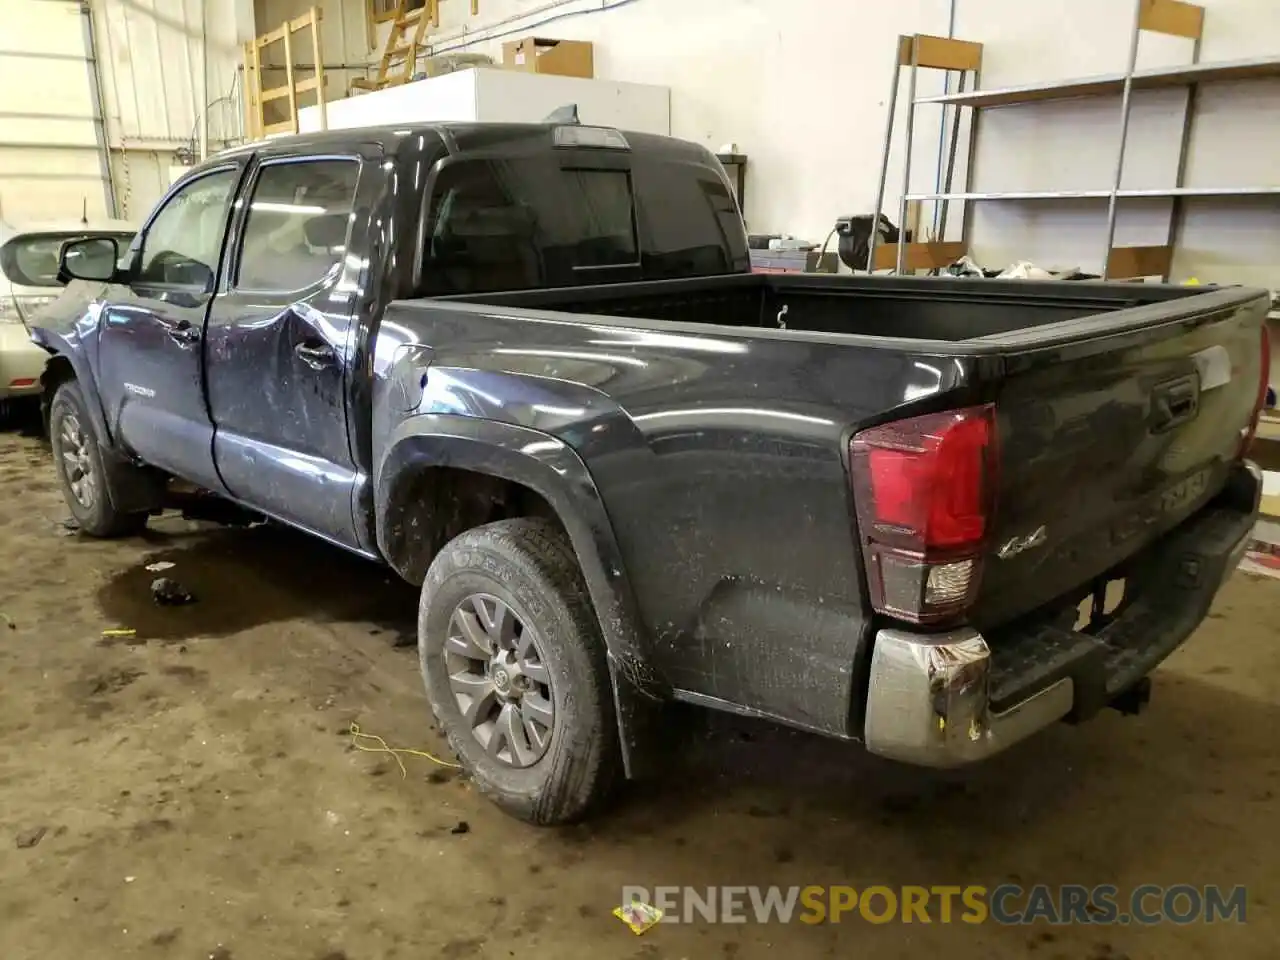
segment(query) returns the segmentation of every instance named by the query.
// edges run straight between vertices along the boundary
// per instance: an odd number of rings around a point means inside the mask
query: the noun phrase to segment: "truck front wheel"
[[[580,821],[607,798],[617,778],[620,759],[605,650],[573,550],[561,529],[548,520],[522,518],[489,524],[465,532],[445,546],[432,563],[422,588],[419,616],[419,651],[428,697],[437,720],[456,754],[481,790],[512,816],[543,826]]]
[[[102,538],[119,537],[138,533],[145,527],[148,517],[147,513],[127,513],[117,510],[113,504],[107,486],[107,477],[103,456],[78,384],[72,379],[59,385],[50,406],[50,440],[57,473],[67,506],[81,530],[90,536]]]

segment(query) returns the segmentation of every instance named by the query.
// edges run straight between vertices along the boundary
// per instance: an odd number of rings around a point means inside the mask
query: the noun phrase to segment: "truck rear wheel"
[[[606,800],[617,780],[620,758],[604,644],[573,550],[563,532],[550,520],[523,518],[489,524],[463,533],[445,546],[430,566],[422,588],[419,616],[419,652],[428,697],[441,730],[480,789],[510,815],[540,825],[571,823],[585,817]]]
[[[148,517],[147,513],[127,513],[116,510],[107,487],[107,476],[101,448],[89,417],[88,410],[78,384],[73,379],[58,386],[50,407],[50,440],[57,473],[67,506],[82,531],[93,537],[110,538],[136,534],[145,527]]]

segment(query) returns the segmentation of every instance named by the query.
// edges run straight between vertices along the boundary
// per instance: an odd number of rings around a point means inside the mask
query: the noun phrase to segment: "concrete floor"
[[[226,960],[517,957],[762,958],[777,949],[793,960],[812,957],[1087,958],[1273,957],[1280,938],[1280,827],[1275,816],[1280,777],[1280,649],[1275,628],[1280,582],[1237,574],[1203,629],[1157,676],[1153,708],[1138,719],[1108,713],[1082,728],[1059,727],[978,769],[942,776],[876,762],[849,746],[738,721],[697,722],[687,742],[672,744],[671,777],[629,792],[617,813],[586,827],[541,831],[504,818],[450,772],[409,757],[407,779],[388,756],[356,751],[344,734],[352,720],[394,744],[441,750],[421,697],[415,654],[393,642],[412,633],[415,594],[382,571],[283,530],[198,528],[176,517],[157,521],[147,539],[101,544],[68,532],[47,455],[37,441],[0,434],[0,615],[0,746],[0,919],[4,958],[170,957]],[[637,938],[610,914],[625,884],[995,884],[1008,882],[1247,885],[1248,924],[1156,928],[890,924],[663,926]],[[200,599],[191,607],[159,609],[150,600],[147,564],[159,561]],[[135,628],[135,639],[102,638],[103,629]]]

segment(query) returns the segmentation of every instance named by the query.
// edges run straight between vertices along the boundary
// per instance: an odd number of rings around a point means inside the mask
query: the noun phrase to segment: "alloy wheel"
[[[74,412],[68,412],[62,417],[59,435],[59,453],[62,463],[62,468],[72,494],[81,507],[89,510],[94,507],[98,493],[97,477],[90,451],[90,442],[78,417]]]
[[[491,594],[472,594],[461,601],[451,616],[444,652],[450,687],[465,722],[478,742],[492,756],[510,766],[521,769],[533,765],[545,754],[554,729],[555,711],[550,674],[544,659],[537,632],[522,620],[508,604]]]

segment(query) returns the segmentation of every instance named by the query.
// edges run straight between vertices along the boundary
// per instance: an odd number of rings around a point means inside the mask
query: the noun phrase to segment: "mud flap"
[[[665,701],[638,683],[631,672],[620,669],[616,659],[610,656],[609,665],[624,771],[628,780],[650,779],[659,771],[665,752],[662,747],[669,742],[669,734],[665,729],[667,714]]]
[[[121,458],[109,449],[100,448],[104,467],[106,491],[113,507],[121,513],[150,513],[162,509],[166,480],[162,474],[145,467],[141,467]]]

